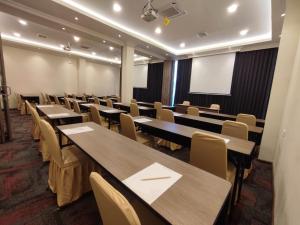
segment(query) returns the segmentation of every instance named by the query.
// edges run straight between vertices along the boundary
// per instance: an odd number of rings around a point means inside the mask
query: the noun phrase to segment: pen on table
[[[172,178],[169,176],[166,176],[162,177],[156,177],[146,178],[140,179],[143,181],[155,180],[164,179]]]

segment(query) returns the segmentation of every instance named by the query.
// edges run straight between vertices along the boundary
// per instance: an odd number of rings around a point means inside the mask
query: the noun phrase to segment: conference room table
[[[224,120],[221,120],[199,116],[195,116],[191,115],[178,113],[174,112],[174,116],[175,120],[176,123],[201,129],[218,133],[221,133]],[[263,132],[263,128],[261,127],[252,126],[248,126],[249,132],[249,140],[253,141],[258,145],[260,145]]]
[[[152,211],[154,215],[167,224],[178,225],[202,225],[225,224],[229,195],[231,188],[230,182],[213,175],[182,161],[137,142],[92,122],[67,125],[57,127],[60,134],[68,137],[70,141],[93,159],[106,173],[111,175],[123,189],[133,194],[133,198],[145,205],[147,210]],[[177,174],[181,175],[180,178],[152,201],[150,202],[145,198],[145,194],[150,191],[149,185],[157,189],[161,189],[162,180],[143,181],[150,184],[141,192],[135,191],[135,187],[130,186],[126,182],[129,178],[150,167],[158,164]],[[72,132],[77,128],[88,128],[88,131],[80,133]],[[139,183],[144,180],[140,178]]]
[[[31,94],[20,94],[21,99],[24,101],[26,101],[26,99],[29,103],[40,104],[39,95]],[[25,112],[27,115],[28,111],[27,106],[25,103]]]
[[[154,103],[144,102],[140,101],[136,103],[139,104],[137,105],[144,106],[154,108]],[[175,106],[166,105],[162,105],[162,108],[165,109],[169,109],[173,111],[175,110]]]
[[[134,117],[135,124],[137,124],[141,130],[154,136],[159,137],[186,147],[190,147],[193,133],[199,131],[205,133],[214,135],[230,141],[226,144],[228,149],[228,158],[235,158],[236,173],[236,177],[233,188],[233,193],[235,194],[239,185],[238,194],[238,200],[240,197],[244,174],[246,168],[250,168],[254,152],[255,146],[254,142],[228,136],[217,133],[179,124],[164,121],[156,119],[143,116]],[[140,122],[140,119],[145,119],[149,121]]]
[[[219,110],[213,109],[209,107],[199,106],[190,105],[180,104],[176,104],[175,109],[176,112],[181,113],[185,113],[187,112],[187,108],[190,107],[196,107],[200,110],[210,112],[219,113]]]
[[[124,110],[122,110],[109,107],[92,103],[83,103],[85,104],[80,104],[80,106],[83,110],[88,111],[90,107],[91,106],[95,106],[100,113],[100,115],[106,118],[108,118],[109,126],[109,130],[112,124],[114,120],[115,121],[119,122],[120,118],[120,114],[123,113],[128,113]]]
[[[156,109],[152,108],[154,107],[140,106],[138,104],[138,108],[141,115],[146,116],[152,117],[156,117]],[[126,111],[129,112],[130,112],[130,103],[114,102],[113,104],[115,108],[121,109]]]

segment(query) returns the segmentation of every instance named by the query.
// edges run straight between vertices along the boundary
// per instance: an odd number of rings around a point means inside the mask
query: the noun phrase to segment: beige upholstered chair
[[[144,144],[145,143],[150,141],[151,139],[152,138],[139,131],[138,133],[136,130],[136,129],[133,118],[130,115],[121,113],[120,116],[121,131],[120,133],[125,136],[131,139]]]
[[[103,225],[141,225],[140,221],[133,207],[124,196],[106,181],[96,172],[92,172],[90,176],[90,181],[94,194],[98,207],[102,219]]]
[[[87,99],[85,95],[83,95],[82,98],[83,101],[87,102]]]
[[[82,118],[83,123],[84,122],[88,122],[89,120],[89,115],[86,113],[81,113],[80,107],[77,101],[73,101],[74,112],[81,114]]]
[[[238,113],[236,120],[237,122],[241,122],[246,124],[250,126],[256,126],[256,117],[254,115],[248,114],[244,114],[240,113],[239,115]]]
[[[41,93],[41,97],[42,101],[41,104],[46,104],[44,105],[48,104],[48,102],[44,93]]]
[[[48,104],[55,104],[55,102],[52,102],[50,96],[47,94],[45,94]]]
[[[65,105],[65,109],[66,108],[70,110],[72,110],[72,108],[70,102],[67,98],[64,98]]]
[[[76,99],[76,95],[74,94],[72,94],[72,98],[75,99]]]
[[[131,103],[130,106],[130,113],[132,117],[140,116],[138,105],[135,103]]]
[[[20,110],[21,115],[25,115],[26,114],[25,101],[22,99],[20,94],[17,94],[17,109]]]
[[[235,168],[227,159],[227,148],[225,142],[222,138],[200,132],[195,132],[192,137],[190,156],[190,163],[195,166],[222,178],[234,183],[235,175]]]
[[[54,96],[55,104],[57,105],[61,105],[61,104],[57,96]]]
[[[221,133],[225,135],[234,137],[242,139],[248,140],[248,125],[244,123],[232,121],[227,120],[223,122],[222,131]]]
[[[196,107],[188,107],[187,112],[187,114],[195,116],[199,116],[199,109]]]
[[[102,125],[102,122],[100,114],[98,110],[95,106],[90,106],[91,117],[92,121],[100,125]]]
[[[39,125],[35,120],[33,113],[34,108],[32,107],[30,103],[26,100],[25,103],[27,107],[27,109],[30,113],[32,117],[32,136],[34,140],[39,140],[40,136],[40,130]]]
[[[98,97],[95,97],[94,99],[94,103],[100,105],[100,101],[99,101]]]
[[[162,108],[162,103],[160,102],[154,102],[154,107],[156,110],[156,119],[160,119]]]
[[[215,110],[219,112],[220,110],[220,105],[218,104],[212,104],[210,105],[210,109],[211,109]]]
[[[74,146],[70,146],[66,148],[60,149],[58,141],[54,130],[49,123],[44,120],[40,120],[40,127],[44,137],[46,138],[46,142],[49,148],[51,158],[49,166],[49,174],[48,183],[50,188],[53,192],[57,194],[57,203],[59,207],[70,203],[78,199],[85,193],[91,190],[91,187],[89,181],[89,177],[90,173],[94,170],[94,165],[93,161],[88,158],[81,150]]]
[[[183,103],[181,104],[189,106],[190,105],[190,101],[183,101]]]
[[[137,100],[135,99],[131,99],[131,103],[137,103]]]
[[[161,120],[173,123],[175,122],[174,116],[172,111],[168,109],[162,109],[161,114],[160,120]],[[179,149],[181,149],[182,146],[177,144],[163,139],[159,139],[157,143],[158,143],[158,145],[167,147],[171,149],[173,151]]]
[[[111,99],[107,99],[106,101],[107,105],[107,107],[109,107],[113,108],[113,103]]]
[[[64,96],[64,97],[68,97],[68,95],[65,91]]]

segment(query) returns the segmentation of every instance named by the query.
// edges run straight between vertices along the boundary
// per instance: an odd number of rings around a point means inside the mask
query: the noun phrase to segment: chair
[[[81,113],[80,107],[77,101],[73,101],[74,112],[81,114],[82,118],[82,122],[88,122],[89,120],[89,115],[86,113]]]
[[[234,137],[242,139],[248,140],[248,125],[244,123],[232,121],[226,120],[223,124],[221,133],[225,135]]]
[[[54,130],[49,123],[44,120],[41,120],[40,123],[41,130],[48,146],[51,157],[49,168],[49,174],[48,183],[50,188],[53,192],[57,194],[57,203],[59,207],[70,203],[78,199],[85,193],[91,190],[91,187],[89,181],[89,177],[90,173],[94,170],[95,166],[92,160],[89,159],[81,150],[74,146],[70,146],[66,148],[60,149],[58,141]]]
[[[131,103],[130,106],[130,113],[132,117],[140,116],[138,105],[135,103]]]
[[[20,94],[17,94],[17,109],[20,110],[21,115],[25,115],[26,113],[26,109],[25,102],[22,98]]]
[[[236,120],[237,122],[241,122],[246,124],[250,126],[256,126],[256,117],[254,115],[248,114],[244,114],[240,113],[239,115],[238,113]]]
[[[109,107],[113,108],[113,103],[111,99],[107,99],[106,101],[107,107]]]
[[[151,138],[143,133],[139,131],[138,133],[136,130],[136,129],[133,118],[130,115],[122,113],[121,112],[120,116],[121,132],[120,133],[125,136],[131,139],[141,143],[143,144],[148,142],[151,141]]]
[[[67,99],[68,95],[65,91],[64,93],[64,97],[66,97]]]
[[[94,103],[100,105],[100,101],[97,96],[96,98],[95,96],[94,101]]]
[[[52,102],[50,96],[47,94],[45,94],[47,101],[48,104],[55,104],[55,102]]]
[[[162,108],[162,103],[160,102],[154,102],[154,107],[156,110],[156,119],[160,119]]]
[[[160,120],[166,121],[171,123],[175,123],[174,114],[173,116],[173,111],[172,111],[168,109],[162,109],[161,114]],[[167,147],[171,149],[173,151],[179,149],[181,149],[182,146],[177,144],[163,139],[159,139],[157,143],[158,143],[158,145]]]
[[[200,132],[195,132],[192,136],[191,148],[190,155],[190,163],[195,166],[206,171],[229,181],[233,184],[235,177],[235,169],[234,165],[228,162],[227,155],[227,148],[225,142],[222,138]]]
[[[137,103],[137,100],[135,99],[131,99],[131,103]]]
[[[83,102],[84,101],[87,102],[87,98],[84,94],[82,97]]]
[[[199,116],[199,109],[196,107],[188,107],[187,112],[187,114],[194,116]]]
[[[181,104],[188,106],[190,105],[190,101],[183,101],[183,103]]]
[[[76,99],[76,95],[74,94],[72,94],[72,98],[75,99]]]
[[[57,96],[54,96],[55,104],[60,105],[61,105],[61,104]]]
[[[41,104],[46,104],[44,105],[48,104],[48,102],[44,93],[41,93],[41,97],[42,101]]]
[[[67,98],[64,98],[65,105],[65,109],[66,108],[70,110],[72,110],[72,108],[70,102]]]
[[[220,105],[218,104],[212,104],[210,105],[210,109],[211,109],[215,110],[219,112],[220,110]]]
[[[39,140],[40,136],[40,131],[39,126],[35,120],[33,113],[33,109],[34,109],[28,101],[26,99],[25,103],[27,107],[27,108],[30,113],[32,117],[32,136],[34,140]]]
[[[92,188],[97,204],[102,219],[103,225],[141,225],[140,221],[133,207],[124,196],[106,181],[102,177],[101,175],[93,171],[90,175],[90,181]]]

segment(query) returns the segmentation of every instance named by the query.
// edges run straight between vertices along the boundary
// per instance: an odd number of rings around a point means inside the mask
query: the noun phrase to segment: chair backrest
[[[90,106],[90,109],[92,121],[100,125],[102,125],[100,114],[98,110],[95,106],[91,105],[93,106]]]
[[[173,122],[175,122],[174,118],[173,111],[172,111],[168,109],[162,109],[161,114],[161,115],[160,119],[164,121],[171,122],[175,123]]]
[[[62,160],[62,154],[61,150],[59,146],[58,140],[55,132],[51,125],[46,121],[42,119],[40,121],[40,127],[41,131],[49,150],[50,156],[51,154],[51,159],[55,161],[57,164],[61,165],[63,161]]]
[[[33,108],[30,103],[26,100],[25,99],[25,103],[30,113],[31,115],[32,113],[32,108]]]
[[[68,97],[68,95],[65,91],[64,96],[64,97]]]
[[[133,207],[124,196],[105,180],[103,179],[101,175],[93,171],[90,175],[90,181],[92,188],[97,204],[101,217],[103,225],[141,225],[140,221]]]
[[[181,104],[186,105],[190,105],[190,101],[183,101],[183,103]]]
[[[100,101],[99,101],[98,97],[94,97],[94,103],[100,105]]]
[[[76,99],[76,95],[74,94],[72,94],[72,98]]]
[[[72,110],[70,102],[67,98],[64,98],[65,106],[67,109]]]
[[[131,103],[130,106],[130,112],[131,116],[135,117],[136,116],[140,116],[138,105],[135,103]]]
[[[54,96],[55,104],[60,105],[61,105],[61,104],[57,96]]]
[[[83,95],[82,98],[83,101],[87,102],[87,99],[85,95]]]
[[[41,93],[42,104],[47,104],[48,102],[46,98],[44,93]]]
[[[234,137],[242,139],[248,140],[248,125],[244,123],[232,121],[227,120],[223,122],[222,131],[221,133],[225,135]]]
[[[75,112],[80,114],[81,112],[80,107],[77,101],[73,101],[73,105],[74,111]]]
[[[211,104],[210,107],[210,109],[212,109],[220,111],[220,105],[218,104]]]
[[[120,115],[121,133],[123,135],[136,141],[137,140],[136,129],[134,122],[132,117],[128,114],[121,113]]]
[[[200,132],[195,132],[192,136],[191,148],[190,155],[190,163],[195,166],[222,178],[225,179],[228,177],[226,175],[227,171],[227,148],[225,142],[222,138],[217,137]]]
[[[156,118],[159,119],[160,119],[162,108],[162,103],[160,102],[154,102],[154,107],[156,110]]]
[[[256,126],[256,117],[254,115],[248,114],[244,114],[240,113],[239,115],[238,113],[236,120],[237,122],[241,122],[246,124],[250,126]]]
[[[47,101],[48,104],[51,104],[51,100],[49,95],[47,94],[45,94]]]
[[[131,99],[131,103],[137,103],[137,100],[135,99]]]
[[[107,107],[109,107],[113,108],[113,103],[111,99],[107,99],[106,101],[107,105]]]
[[[31,109],[31,113],[34,121],[37,126],[40,127],[40,120],[41,120],[39,115],[35,108],[31,107],[33,108],[29,108]]]
[[[196,107],[188,107],[187,112],[187,114],[195,116],[199,116],[199,109]]]

